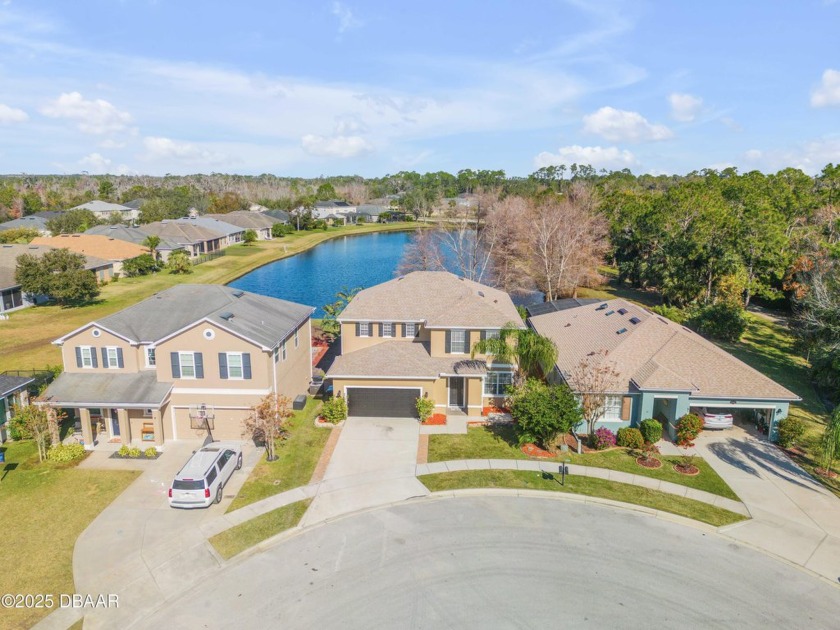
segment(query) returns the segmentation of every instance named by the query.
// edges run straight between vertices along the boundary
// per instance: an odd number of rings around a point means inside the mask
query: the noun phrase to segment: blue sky
[[[137,173],[158,175],[209,172],[303,176],[350,174],[376,176],[407,170],[503,169],[510,175],[524,175],[549,164],[589,163],[598,168],[629,168],[636,173],[684,173],[705,167],[773,171],[791,165],[815,174],[828,162],[840,163],[840,0],[682,1],[491,0],[402,2],[342,1],[91,0],[51,1],[0,0],[0,173]]]

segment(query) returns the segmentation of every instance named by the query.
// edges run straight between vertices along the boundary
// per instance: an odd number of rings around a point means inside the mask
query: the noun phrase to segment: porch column
[[[79,412],[81,424],[81,429],[83,437],[85,449],[90,450],[94,449],[94,437],[91,423],[90,410],[86,408],[79,408]]]
[[[125,445],[130,445],[131,441],[130,426],[127,410],[122,408],[117,410],[117,414],[120,432],[121,443]]]
[[[161,414],[161,409],[152,409],[152,418],[154,429],[155,445],[159,446],[163,444],[163,428]]]

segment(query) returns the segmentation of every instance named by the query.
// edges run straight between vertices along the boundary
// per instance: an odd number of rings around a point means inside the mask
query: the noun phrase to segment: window
[[[146,367],[155,367],[156,363],[155,348],[153,347],[146,347],[145,351],[145,355]]]
[[[119,368],[118,353],[118,349],[115,347],[106,347],[105,350],[106,359],[107,359],[105,367],[110,368]]]
[[[450,333],[450,353],[457,354],[464,354],[466,351],[466,330],[452,330]]]
[[[605,396],[603,415],[601,419],[603,421],[617,421],[621,420],[622,396]]]
[[[151,408],[145,408],[144,407],[143,412],[144,417],[152,417],[153,415],[153,409]]]
[[[381,324],[382,330],[381,337],[393,337],[393,323],[389,322],[384,322]]]
[[[180,367],[180,378],[196,378],[195,365],[195,357],[193,352],[180,352],[178,355]]]
[[[417,333],[417,326],[415,322],[405,323],[405,337],[415,337]]]
[[[359,322],[358,325],[358,337],[370,337],[370,324],[366,322]]]
[[[86,368],[90,368],[94,367],[94,348],[87,346],[79,347],[81,359],[81,363],[80,367]]]
[[[488,330],[484,331],[484,338],[487,339],[495,339],[499,338],[500,333],[499,330]]]
[[[281,345],[281,355],[282,361],[285,361],[287,357],[286,344],[285,340]]]
[[[299,348],[299,331],[297,328],[294,333],[294,344],[295,348]]]
[[[484,391],[484,395],[489,396],[504,396],[506,393],[506,387],[512,384],[512,373],[506,372],[487,372],[485,379]]]
[[[243,370],[242,353],[227,353],[227,358],[228,378],[233,379],[243,379]]]

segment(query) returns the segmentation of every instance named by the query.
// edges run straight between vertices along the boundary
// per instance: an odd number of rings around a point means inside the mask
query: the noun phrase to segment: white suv
[[[208,507],[213,503],[219,503],[222,498],[223,488],[234,472],[242,467],[243,460],[240,446],[230,443],[214,442],[196,451],[176,476],[168,492],[170,507],[191,508]]]

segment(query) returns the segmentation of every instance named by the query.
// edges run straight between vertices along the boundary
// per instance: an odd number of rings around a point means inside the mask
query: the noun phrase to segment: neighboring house
[[[480,355],[470,358],[471,347],[482,337],[496,335],[509,322],[525,327],[508,293],[445,272],[417,271],[359,292],[341,314],[341,355],[336,358],[327,375],[335,393],[346,397],[351,415],[416,418],[415,400],[425,395],[434,401],[437,413],[456,413],[479,417],[484,406],[502,402],[507,384],[512,382],[513,365],[495,363]]]
[[[73,210],[80,209],[90,210],[95,215],[97,219],[104,221],[109,221],[114,214],[118,214],[123,222],[129,223],[135,221],[139,216],[139,210],[133,207],[129,207],[125,205],[112,203],[99,200],[94,200],[72,208]]]
[[[262,213],[265,215],[276,219],[282,223],[289,224],[291,220],[291,214],[287,211],[276,209],[267,209]]]
[[[613,429],[637,424],[643,419],[654,418],[663,422],[671,437],[675,437],[675,422],[684,414],[704,408],[722,408],[748,412],[754,417],[761,416],[770,428],[769,437],[775,439],[779,421],[787,416],[790,403],[801,399],[796,395],[686,327],[650,312],[639,306],[621,299],[606,300],[559,300],[553,304],[551,311],[530,316],[527,323],[537,332],[553,340],[560,351],[552,379],[567,381],[582,362],[603,366],[616,373],[609,395],[603,420],[598,424]]]
[[[22,407],[29,405],[29,393],[28,388],[37,380],[33,377],[16,376],[4,374],[0,374],[0,442],[5,442],[8,438],[8,422],[13,416],[13,411],[15,407]]]
[[[273,225],[282,221],[272,217],[256,212],[246,211],[235,211],[224,214],[209,214],[204,216],[208,218],[216,219],[247,230],[250,229],[254,230],[260,240],[270,240],[272,236],[271,232]]]
[[[150,235],[137,227],[130,227],[122,225],[98,225],[87,230],[84,234],[89,235],[100,235],[141,246],[144,248],[146,254],[150,251],[145,244],[146,240]],[[156,250],[161,261],[166,262],[173,251],[184,250],[183,246],[166,238],[161,238],[160,242]]]
[[[244,236],[245,228],[231,223],[214,218],[206,216],[192,216],[173,220],[177,223],[196,226],[218,233],[222,235],[221,245],[222,249],[234,244],[242,242]]]
[[[15,279],[15,273],[17,265],[17,259],[20,255],[27,254],[39,256],[55,248],[30,244],[2,244],[0,248],[0,313],[16,310],[48,301],[48,296],[37,296],[23,293],[20,286]],[[99,282],[110,280],[113,274],[113,266],[111,262],[86,255],[85,267],[96,275]]]
[[[272,392],[292,397],[306,392],[312,376],[310,307],[218,285],[177,285],[128,308],[74,330],[54,342],[61,347],[64,371],[45,391],[44,400],[58,407],[70,409],[79,417],[86,446],[94,445],[95,425],[100,425],[104,434],[99,439],[160,445],[167,441],[207,436],[206,421],[215,439],[243,439],[243,421],[262,398]]]
[[[146,201],[146,199],[141,198],[137,198],[129,201],[124,202],[122,205],[128,208],[130,208],[138,211],[138,217],[139,215],[139,211],[142,207],[142,206]]]
[[[343,200],[317,201],[312,210],[312,218],[325,220],[334,224],[340,224],[355,223],[357,207]]]
[[[86,234],[66,234],[50,237],[36,237],[30,244],[50,247],[58,249],[64,248],[76,253],[108,261],[113,265],[113,273],[121,273],[123,262],[141,255],[150,253],[147,247],[102,235]]]
[[[41,235],[48,236],[52,233],[47,227],[47,220],[46,218],[33,215],[29,215],[1,223],[0,224],[0,230],[19,229],[26,229],[37,230]]]
[[[364,217],[365,221],[369,223],[374,223],[379,222],[381,214],[391,211],[389,207],[371,204],[363,204],[358,206],[356,214],[358,218]]]
[[[226,239],[225,235],[215,230],[208,229],[193,223],[186,223],[169,220],[165,220],[141,225],[137,228],[147,235],[155,235],[170,242],[176,243],[188,252],[191,258],[222,250]]]

